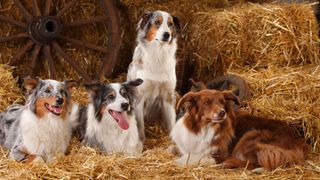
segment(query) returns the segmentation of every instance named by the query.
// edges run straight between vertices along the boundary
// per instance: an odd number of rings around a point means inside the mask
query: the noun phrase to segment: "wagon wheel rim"
[[[81,77],[86,81],[99,80],[101,77],[110,75],[112,73],[120,45],[120,27],[118,10],[112,1],[113,0],[100,0],[100,3],[103,9],[104,14],[86,19],[78,19],[71,22],[61,22],[61,16],[75,6],[79,5],[79,0],[72,0],[66,4],[62,9],[58,10],[56,14],[52,15],[50,11],[52,0],[46,0],[43,10],[39,8],[38,0],[32,0],[32,12],[28,11],[19,0],[13,0],[15,5],[23,16],[24,21],[20,21],[6,16],[0,15],[0,20],[14,25],[20,28],[22,32],[4,37],[0,37],[0,43],[4,42],[20,40],[21,39],[28,39],[25,45],[18,49],[9,62],[9,65],[16,66],[20,63],[27,52],[31,51],[31,58],[27,75],[34,75],[35,67],[36,63],[42,54],[48,65],[48,76],[53,79],[57,79],[57,72],[54,63],[52,53],[54,51]],[[104,56],[101,61],[102,61],[100,68],[93,78],[80,67],[78,63],[69,56],[67,52],[66,53],[58,42],[58,40],[88,49],[103,53]],[[108,32],[109,34],[108,47],[87,42],[63,35],[60,32],[67,28],[87,26],[94,23],[106,23]]]

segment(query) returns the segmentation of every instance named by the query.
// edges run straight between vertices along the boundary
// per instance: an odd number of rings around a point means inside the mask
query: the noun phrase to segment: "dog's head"
[[[56,116],[64,116],[68,111],[71,96],[70,91],[73,87],[78,85],[78,82],[73,80],[68,80],[61,82],[54,80],[49,79],[45,80],[41,80],[40,78],[36,78],[26,77],[23,85],[27,92],[27,101],[26,103],[28,108],[32,110],[39,118],[44,116],[48,114],[48,113],[52,114]]]
[[[181,31],[180,28],[179,19],[174,16],[173,16],[166,12],[162,11],[155,11],[153,12],[149,12],[144,14],[140,20],[138,24],[138,30],[139,34],[138,35],[139,40],[143,40],[144,43],[146,41],[149,42],[170,43],[176,38],[177,34]]]
[[[211,124],[224,123],[228,118],[228,116],[233,114],[233,103],[239,104],[239,99],[232,93],[227,91],[223,92],[224,91],[210,90],[204,90],[197,92],[190,92],[180,99],[177,109],[182,108],[185,112],[187,117],[185,122],[188,128],[196,133],[199,132],[202,127],[205,127]]]
[[[108,116],[116,122],[119,126],[121,128],[125,130],[129,128],[129,124],[127,118],[127,113],[132,113],[132,112],[136,99],[135,95],[136,87],[140,85],[143,81],[140,79],[135,80],[126,82],[121,84],[119,83],[106,84],[98,83],[89,84],[85,85],[85,86],[91,95],[91,102],[94,106],[95,116],[98,121],[102,121],[101,120],[103,116]]]

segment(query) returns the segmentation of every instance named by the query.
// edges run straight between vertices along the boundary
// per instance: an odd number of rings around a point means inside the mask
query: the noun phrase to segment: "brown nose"
[[[226,113],[224,109],[221,109],[218,113],[218,117],[220,118],[224,118],[224,117]]]

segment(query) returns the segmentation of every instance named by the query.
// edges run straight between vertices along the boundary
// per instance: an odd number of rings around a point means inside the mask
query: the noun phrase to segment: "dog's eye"
[[[115,96],[111,94],[107,96],[107,99],[112,100],[116,99],[115,98]]]
[[[51,93],[51,90],[50,89],[46,89],[45,92],[46,93]]]
[[[173,27],[173,23],[171,22],[169,22],[168,25],[169,28]]]
[[[58,92],[62,93],[60,94],[64,94],[65,91],[62,89]]]
[[[162,23],[158,20],[156,20],[155,23],[155,25],[160,26],[161,24]]]

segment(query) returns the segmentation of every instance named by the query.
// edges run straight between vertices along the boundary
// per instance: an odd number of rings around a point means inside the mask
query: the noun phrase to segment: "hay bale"
[[[318,25],[311,6],[306,4],[280,4],[282,5],[270,4],[261,5],[255,4],[249,4],[231,8],[230,10],[201,12],[196,14],[197,23],[193,23],[189,29],[190,33],[190,38],[192,42],[194,59],[197,65],[197,71],[195,75],[198,79],[207,80],[221,74],[225,73],[226,68],[232,64],[239,67],[247,65],[250,67],[271,65],[286,66],[308,64],[319,64],[319,48]]]
[[[22,91],[17,84],[17,78],[14,78],[12,74],[13,68],[13,67],[1,64],[0,65],[0,111],[2,111],[6,109],[7,107],[8,106],[14,103],[19,103],[23,101],[24,100]]]
[[[320,137],[320,101],[318,100],[320,92],[320,66],[307,65],[298,67],[279,67],[270,65],[266,68],[254,69],[249,67],[245,67],[240,69],[230,69],[229,71],[243,77],[249,84],[252,88],[253,92],[253,97],[252,104],[254,114],[267,117],[286,120],[289,122],[302,122],[302,127],[305,138],[312,144],[313,150],[319,149]]]

